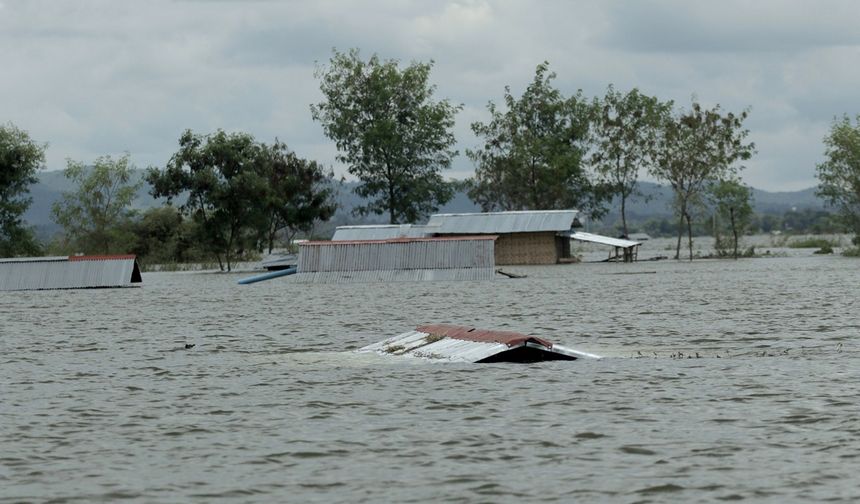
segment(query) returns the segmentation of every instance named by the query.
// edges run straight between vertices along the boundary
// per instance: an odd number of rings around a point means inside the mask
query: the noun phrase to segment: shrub
[[[807,238],[805,239],[796,240],[786,244],[790,248],[818,248],[823,249],[827,248],[831,249],[829,253],[833,253],[831,248],[839,244],[825,238]]]

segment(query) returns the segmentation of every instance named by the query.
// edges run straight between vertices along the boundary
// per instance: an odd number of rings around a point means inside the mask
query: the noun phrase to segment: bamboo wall
[[[564,251],[556,236],[556,232],[550,231],[548,232],[520,233],[500,234],[495,245],[495,265],[542,265],[558,263]]]

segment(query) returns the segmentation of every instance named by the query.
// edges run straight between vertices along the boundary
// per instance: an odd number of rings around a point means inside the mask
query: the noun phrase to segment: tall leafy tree
[[[502,111],[491,101],[487,107],[492,119],[487,123],[477,122],[472,124],[472,131],[485,142],[483,148],[466,152],[476,165],[475,177],[470,181],[469,197],[485,211],[501,210],[548,209],[579,208],[595,218],[604,212],[605,194],[599,184],[594,183],[587,172],[584,159],[589,147],[589,130],[594,110],[593,104],[585,99],[580,92],[567,98],[551,84],[556,74],[549,71],[549,64],[545,62],[537,66],[534,79],[520,98],[514,97],[506,85],[504,96],[505,107]]]
[[[283,143],[276,141],[272,146],[263,146],[262,174],[268,184],[265,199],[265,241],[271,254],[277,233],[285,231],[287,244],[299,232],[310,232],[315,222],[329,220],[335,213],[337,205],[334,199],[333,174],[332,170],[325,170],[319,163],[300,158]]]
[[[251,246],[265,220],[264,204],[267,187],[259,166],[263,159],[261,147],[250,134],[242,133],[226,133],[220,130],[210,135],[195,134],[190,130],[186,130],[179,139],[179,150],[172,156],[164,170],[150,167],[145,178],[152,185],[151,194],[157,198],[164,197],[170,202],[179,195],[187,193],[187,200],[180,207],[184,214],[189,215],[196,221],[202,244],[217,258],[220,269],[230,271],[234,258]]]
[[[52,206],[52,219],[63,227],[66,242],[78,251],[107,254],[129,252],[134,240],[128,229],[129,222],[133,215],[131,204],[142,182],[132,182],[133,167],[127,154],[117,159],[113,159],[109,156],[99,157],[91,167],[80,162],[69,160],[63,174],[75,184],[76,190],[63,193],[62,198]]]
[[[356,208],[359,214],[388,214],[389,223],[414,222],[433,212],[453,197],[453,190],[443,179],[441,171],[448,168],[457,152],[453,149],[455,138],[451,131],[456,113],[463,107],[444,100],[436,101],[433,97],[436,87],[428,83],[432,63],[414,62],[401,69],[397,60],[382,61],[375,54],[368,60],[361,59],[357,48],[345,53],[335,51],[328,65],[318,67],[316,73],[325,101],[311,106],[312,117],[321,123],[325,134],[336,143],[339,153],[338,159],[348,166],[348,171],[361,182],[354,190],[356,194],[366,199],[367,203]]]
[[[644,95],[635,88],[625,94],[616,90],[610,84],[605,96],[598,104],[594,127],[595,143],[591,158],[594,168],[611,192],[619,198],[623,230],[624,236],[628,235],[626,212],[627,201],[638,194],[636,189],[640,171],[651,163],[656,156],[656,150],[660,129],[666,118],[671,112],[672,102],[660,102],[657,98]]]
[[[22,254],[35,255],[39,253],[40,247],[31,230],[24,225],[22,216],[32,202],[29,196],[29,187],[37,181],[35,174],[44,165],[46,145],[37,143],[31,139],[28,133],[10,123],[6,125],[0,125],[0,257],[8,257]]]
[[[715,217],[714,231],[717,253],[723,253],[727,249],[731,249],[733,258],[737,259],[739,255],[739,237],[749,228],[753,216],[752,197],[752,189],[734,178],[727,180],[720,180],[710,186],[709,191],[714,205]],[[730,237],[727,241],[723,236],[724,229],[730,233]]]
[[[739,114],[723,111],[718,105],[711,109],[705,109],[698,102],[693,102],[691,109],[674,114],[665,121],[662,127],[656,151],[655,164],[649,169],[652,175],[670,185],[674,191],[675,207],[679,221],[675,259],[679,258],[685,221],[689,247],[689,260],[693,259],[692,225],[693,205],[703,202],[707,183],[733,177],[741,167],[735,163],[751,158],[755,151],[754,143],[745,143],[749,131],[742,126],[749,113],[745,110]]]
[[[855,244],[860,245],[860,115],[856,116],[854,124],[847,115],[834,121],[828,134],[824,139],[825,147],[825,161],[817,165],[817,175],[819,180],[818,195],[822,197],[831,205],[837,208],[845,224],[855,232]]]

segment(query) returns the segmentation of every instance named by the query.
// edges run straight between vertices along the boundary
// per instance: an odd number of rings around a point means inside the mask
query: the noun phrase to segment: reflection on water
[[[529,278],[489,282],[326,285],[299,285],[281,279],[247,286],[234,284],[243,274],[147,274],[139,289],[0,293],[0,500],[106,502],[128,499],[149,502],[275,502],[496,502],[600,500],[644,502],[748,499],[782,501],[858,500],[860,492],[854,478],[860,466],[860,368],[856,344],[860,323],[856,317],[860,260],[811,256],[685,263],[672,261],[520,268]],[[538,364],[442,365],[355,352],[351,350],[432,321],[532,333],[575,348],[611,357],[603,360]]]

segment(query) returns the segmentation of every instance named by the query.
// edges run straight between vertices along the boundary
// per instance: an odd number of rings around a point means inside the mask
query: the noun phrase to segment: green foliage
[[[35,174],[44,165],[46,144],[38,144],[31,139],[28,133],[10,123],[6,125],[0,125],[0,257],[9,257],[21,255],[37,255],[41,253],[41,247],[30,228],[25,227],[21,217],[33,201],[29,196],[29,186],[37,181]]]
[[[821,255],[829,254],[833,254],[834,252],[833,248],[829,245],[825,245],[819,249],[814,252],[814,254],[823,254]]]
[[[719,255],[728,255],[730,250],[732,255],[736,260],[739,256],[739,239],[749,228],[753,214],[753,210],[751,202],[752,196],[752,189],[733,179],[715,181],[709,188],[710,195],[714,206],[714,225],[715,247]]]
[[[210,261],[214,256],[211,252],[199,246],[199,233],[198,226],[193,220],[185,219],[178,209],[169,205],[153,208],[146,211],[130,225],[130,230],[135,236],[134,246],[131,250],[138,258],[142,266],[174,264],[192,262],[200,263]]]
[[[549,71],[548,62],[537,65],[534,79],[520,99],[514,97],[506,85],[504,97],[506,111],[500,111],[492,101],[487,106],[492,118],[488,123],[475,122],[471,125],[474,133],[486,142],[481,150],[468,150],[468,155],[476,165],[475,175],[470,184],[469,197],[485,211],[539,209],[560,209],[577,208],[596,218],[605,213],[604,203],[608,198],[606,188],[592,181],[584,168],[584,159],[588,146],[590,125],[595,108],[580,92],[567,99],[552,84],[555,74]]]
[[[787,247],[792,248],[820,248],[822,249],[835,247],[839,245],[838,243],[824,238],[816,237],[804,238],[806,239],[793,240],[787,243]]]
[[[432,63],[412,63],[401,70],[396,60],[381,61],[375,54],[367,61],[362,60],[356,48],[346,53],[334,52],[328,67],[318,67],[316,72],[325,101],[311,106],[313,118],[322,124],[325,134],[336,143],[339,153],[338,159],[348,165],[348,171],[360,181],[355,193],[368,200],[367,204],[357,207],[357,214],[388,214],[390,223],[414,222],[433,212],[452,198],[453,192],[441,175],[441,170],[448,168],[457,152],[452,149],[456,142],[452,132],[454,117],[463,106],[450,104],[447,100],[433,101],[435,87],[428,84]]]
[[[676,210],[679,220],[675,259],[679,258],[681,241],[685,221],[689,242],[690,261],[693,257],[692,244],[692,205],[702,197],[708,183],[718,180],[732,178],[738,170],[736,162],[750,159],[755,151],[753,143],[744,143],[749,131],[743,128],[743,122],[749,114],[745,111],[738,115],[730,112],[724,114],[719,105],[711,109],[705,109],[694,101],[689,111],[678,113],[664,122],[656,150],[655,162],[650,171],[653,176],[668,183],[675,193]]]
[[[131,175],[134,168],[129,162],[127,154],[115,160],[108,156],[99,157],[91,168],[80,162],[68,160],[64,175],[77,186],[76,190],[63,193],[63,198],[52,206],[52,218],[64,228],[64,241],[75,252],[108,254],[128,252],[133,245],[133,236],[127,229],[133,214],[130,206],[141,183],[130,184]]]
[[[834,120],[829,133],[824,140],[826,161],[817,165],[817,173],[819,181],[818,195],[822,197],[830,204],[838,209],[846,226],[854,232],[856,236],[860,237],[860,114],[853,125],[848,116],[844,116],[839,120]]]
[[[325,170],[319,163],[302,159],[288,149],[284,143],[276,141],[272,146],[262,146],[261,174],[266,181],[264,240],[271,254],[277,232],[285,231],[287,244],[299,232],[310,233],[315,222],[329,220],[335,213],[337,205],[334,199],[335,191],[331,181],[335,174],[330,170]]]
[[[189,198],[180,208],[184,214],[191,216],[196,225],[196,234],[201,246],[209,249],[218,260],[219,266],[224,271],[224,256],[227,271],[231,270],[234,259],[241,256],[246,248],[253,248],[254,240],[265,223],[263,203],[267,188],[265,178],[260,174],[264,148],[255,142],[251,135],[243,133],[228,134],[221,130],[213,134],[204,136],[195,134],[190,130],[186,130],[179,139],[179,149],[171,158],[163,171],[152,167],[147,171],[146,180],[152,185],[151,194],[155,197],[166,197],[169,203],[178,195],[187,192]]]
[[[316,221],[329,219],[335,211],[334,191],[330,184],[331,171],[326,171],[317,163],[298,158],[285,144],[277,141],[271,146],[256,142],[251,135],[244,133],[228,134],[220,130],[207,136],[197,135],[188,130],[179,138],[180,147],[163,170],[149,168],[146,179],[152,186],[151,194],[155,197],[166,197],[169,203],[180,194],[187,194],[188,199],[179,209],[182,215],[190,217],[190,222],[183,221],[178,229],[167,212],[150,216],[152,222],[142,222],[137,234],[143,240],[162,242],[166,248],[164,254],[179,262],[190,257],[201,258],[215,257],[221,269],[231,270],[235,260],[261,249],[266,242],[271,250],[276,233],[285,230],[291,234],[300,231],[309,232]],[[165,238],[168,229],[170,238]]]
[[[671,111],[672,102],[662,103],[656,98],[643,95],[635,88],[624,95],[610,85],[605,96],[598,104],[595,125],[596,144],[591,159],[594,168],[613,194],[619,196],[621,206],[622,232],[624,236],[628,235],[626,211],[626,202],[633,196],[637,195],[636,186],[640,169],[650,163],[656,156],[656,149],[661,127]]]
[[[856,257],[854,258],[860,257],[860,247],[852,247],[854,248],[850,248],[843,250],[842,255],[846,257]]]

